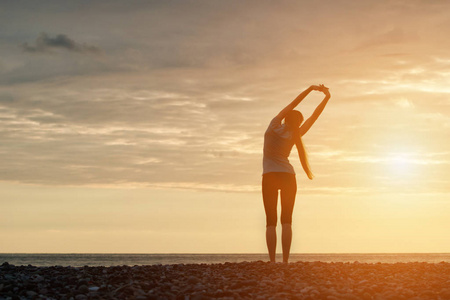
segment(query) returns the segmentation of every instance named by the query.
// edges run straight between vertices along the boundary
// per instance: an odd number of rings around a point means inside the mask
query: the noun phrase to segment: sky
[[[41,253],[265,253],[265,220],[261,192],[263,134],[272,118],[308,86],[322,83],[330,88],[331,98],[320,118],[303,138],[315,178],[310,181],[303,172],[294,148],[289,158],[297,173],[298,190],[293,219],[292,253],[425,252],[450,252],[450,240],[446,238],[450,224],[450,144],[449,140],[450,124],[450,3],[446,1],[393,0],[369,1],[117,1],[104,0],[63,2],[62,1],[3,1],[0,5],[0,155],[0,252]],[[314,91],[297,107],[307,119],[324,96]]]

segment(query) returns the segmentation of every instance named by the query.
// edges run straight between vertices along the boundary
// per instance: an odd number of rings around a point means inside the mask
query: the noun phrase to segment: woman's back
[[[271,172],[285,172],[295,174],[294,170],[288,159],[294,143],[291,133],[285,124],[281,124],[281,120],[279,118],[275,117],[269,125],[265,133],[264,138],[263,174]]]

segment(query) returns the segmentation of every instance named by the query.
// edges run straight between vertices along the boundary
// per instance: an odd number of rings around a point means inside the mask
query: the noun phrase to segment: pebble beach
[[[356,299],[450,299],[450,263],[424,263],[420,262],[400,263],[352,263],[298,262],[286,264],[257,261],[251,262],[212,264],[190,264],[96,267],[70,267],[54,266],[50,267],[22,266],[15,266],[6,262],[0,265],[0,299],[72,299],[76,300],[95,299],[179,299],[187,300],[202,299]]]

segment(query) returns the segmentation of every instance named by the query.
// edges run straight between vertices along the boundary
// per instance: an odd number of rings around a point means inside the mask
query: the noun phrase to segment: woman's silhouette
[[[302,166],[309,179],[313,178],[308,162],[307,155],[304,148],[301,137],[309,130],[322,112],[327,103],[330,98],[330,94],[327,88],[323,85],[313,85],[304,91],[278,114],[270,123],[264,135],[264,145],[262,191],[263,199],[266,216],[266,240],[271,263],[275,261],[276,245],[277,239],[276,234],[278,190],[280,190],[281,206],[282,242],[283,262],[288,262],[292,236],[292,215],[297,189],[295,174],[293,167],[289,162],[288,157],[294,144],[296,145],[300,160]],[[319,91],[324,93],[325,97],[315,110],[311,117],[306,120],[302,126],[303,118],[302,113],[293,109],[312,91]],[[281,123],[284,118],[284,124]]]

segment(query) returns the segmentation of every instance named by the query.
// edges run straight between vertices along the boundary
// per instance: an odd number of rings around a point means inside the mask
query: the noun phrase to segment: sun
[[[424,157],[423,153],[424,149],[423,144],[414,135],[402,134],[393,134],[395,133],[381,137],[382,141],[379,147],[379,159],[381,164],[379,170],[383,173],[383,177],[388,180],[391,184],[395,185],[399,183],[406,184],[411,184],[418,183],[414,179],[420,176],[420,171],[424,163]]]
[[[399,173],[403,173],[407,172],[411,169],[412,165],[412,161],[411,160],[410,155],[409,155],[405,153],[396,153],[391,155],[390,160],[392,164],[392,169]]]
[[[411,182],[416,173],[417,169],[417,159],[413,153],[403,152],[396,152],[388,155],[387,158],[388,167],[390,178],[394,180],[403,182],[404,183]]]

